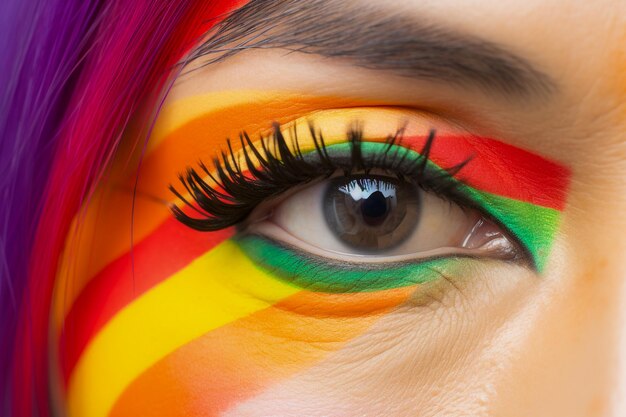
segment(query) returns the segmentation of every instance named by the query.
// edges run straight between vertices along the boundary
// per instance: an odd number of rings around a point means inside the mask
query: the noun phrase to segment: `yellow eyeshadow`
[[[240,101],[227,97],[231,94],[214,94],[196,98],[189,98],[170,104],[163,109],[149,142],[150,147],[142,163],[139,191],[159,200],[168,200],[172,197],[166,186],[177,181],[177,175],[190,165],[195,165],[200,158],[208,163],[221,150],[226,149],[226,138],[237,140],[240,132],[245,131],[255,136],[270,129],[273,121],[285,123],[324,108],[364,105],[358,101],[331,97],[314,97],[282,93],[260,95],[251,92],[250,94],[238,94]],[[128,174],[128,185],[134,184],[135,172]]]
[[[426,136],[431,129],[436,129],[439,134],[452,134],[460,132],[435,120],[429,115],[412,110],[387,107],[357,107],[353,108],[334,109],[315,112],[282,125],[281,130],[284,136],[289,140],[297,136],[299,146],[306,147],[313,146],[310,128],[312,126],[323,134],[323,138],[327,144],[339,143],[347,141],[347,133],[357,127],[363,134],[363,140],[376,142],[386,140],[389,136],[401,131],[403,136]]]

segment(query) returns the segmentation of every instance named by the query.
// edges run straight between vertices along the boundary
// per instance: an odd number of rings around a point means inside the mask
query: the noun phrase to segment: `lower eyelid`
[[[370,263],[358,264],[330,260],[301,252],[296,249],[282,245],[267,238],[256,235],[248,235],[235,238],[236,242],[245,254],[260,267],[281,279],[304,290],[329,293],[353,293],[379,291],[424,284],[441,278],[441,269],[450,270],[462,266],[463,256],[430,258],[417,262],[402,262],[374,264]]]
[[[427,261],[438,259],[468,258],[483,259],[498,259],[502,261],[518,261],[518,257],[508,255],[507,248],[485,248],[443,247],[427,251],[413,252],[397,255],[377,254],[352,254],[348,248],[345,252],[333,251],[307,243],[270,221],[264,221],[257,224],[249,225],[244,229],[239,231],[239,239],[246,239],[253,237],[264,240],[300,256],[314,261],[319,264],[327,263],[341,265],[352,265],[356,270],[365,269],[390,267],[402,265],[414,265]]]

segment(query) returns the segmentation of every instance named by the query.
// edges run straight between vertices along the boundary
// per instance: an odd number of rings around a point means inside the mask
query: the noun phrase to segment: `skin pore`
[[[210,54],[189,63],[174,85],[160,113],[136,176],[141,149],[124,146],[70,236],[60,271],[50,328],[59,342],[51,354],[57,364],[60,403],[70,417],[150,415],[311,416],[445,415],[450,416],[619,416],[626,411],[619,399],[626,397],[626,369],[622,368],[624,302],[625,196],[626,62],[626,7],[612,0],[591,4],[573,1],[390,1],[355,0],[348,2],[328,2],[329,10],[363,10],[363,15],[415,20],[415,27],[436,26],[464,38],[486,41],[520,59],[511,61],[521,68],[519,87],[508,92],[494,71],[489,78],[458,72],[442,77],[410,64],[395,72],[391,58],[384,65],[321,53],[310,38],[311,50],[288,52],[269,42],[205,65],[220,54]],[[365,134],[381,139],[395,131],[386,126],[372,133],[390,109],[399,113],[388,125],[395,127],[408,118],[416,136],[426,137],[429,128],[493,139],[545,159],[567,172],[567,187],[543,190],[547,196],[562,195],[558,226],[541,273],[523,265],[491,259],[454,259],[436,266],[435,279],[369,292],[336,293],[296,287],[258,266],[243,245],[234,244],[235,227],[208,233],[191,230],[173,218],[168,203],[179,202],[167,186],[181,187],[177,175],[227,149],[225,138],[235,140],[244,128],[254,138],[270,133],[273,120],[285,125],[295,120],[319,117],[319,128],[332,130],[324,111],[359,108]],[[510,176],[540,191],[549,171],[523,173],[513,164]],[[543,219],[526,216],[521,221],[534,231],[543,225]],[[281,34],[279,18],[274,29],[256,39]],[[238,39],[231,39],[220,48],[238,48]],[[131,211],[134,254],[130,254]],[[277,44],[290,50],[298,45]],[[344,131],[350,117],[336,131]]]

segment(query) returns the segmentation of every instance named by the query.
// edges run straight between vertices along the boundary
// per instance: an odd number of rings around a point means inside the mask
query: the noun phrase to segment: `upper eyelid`
[[[141,167],[141,176],[152,181],[139,181],[138,190],[160,199],[172,201],[170,192],[160,184],[176,182],[177,176],[183,169],[196,161],[198,157],[210,158],[217,149],[225,147],[224,138],[236,138],[240,131],[247,130],[253,137],[270,132],[269,121],[274,120],[284,126],[299,123],[303,120],[317,120],[323,117],[325,128],[329,114],[350,114],[352,118],[372,121],[379,118],[407,117],[413,120],[428,120],[437,127],[446,126],[455,130],[467,132],[467,128],[456,121],[430,110],[396,106],[391,103],[339,96],[309,95],[287,91],[242,90],[206,94],[178,99],[166,104],[160,113],[150,138]],[[134,188],[135,176],[128,177],[128,185]],[[391,130],[386,128],[381,134],[388,134]],[[372,130],[371,122],[367,129],[368,134]]]

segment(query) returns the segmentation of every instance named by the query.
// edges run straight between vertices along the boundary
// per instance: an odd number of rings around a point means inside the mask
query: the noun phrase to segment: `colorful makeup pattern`
[[[204,234],[191,230],[171,217],[154,218],[135,242],[133,250],[117,257],[89,281],[64,317],[59,346],[61,373],[67,387],[68,416],[108,416],[217,415],[272,385],[312,366],[352,339],[367,332],[371,325],[403,304],[421,284],[438,279],[442,274],[463,275],[463,258],[445,258],[373,268],[333,265],[258,236],[236,236],[233,228]],[[530,253],[538,271],[544,268],[564,205],[570,175],[567,168],[500,141],[451,131],[441,131],[431,150],[430,163],[446,169],[472,157],[470,164],[458,173],[462,191],[480,207],[515,234]],[[365,152],[380,153],[390,129],[385,117],[397,121],[400,110],[365,109],[328,111],[306,117],[323,130],[330,153],[346,153],[345,120],[366,120]],[[167,161],[173,168],[158,170],[163,147],[172,146],[172,139],[207,115],[183,124],[162,137],[145,159],[146,172],[156,173],[146,179],[138,192],[147,194],[161,186],[159,198],[184,165],[174,171],[172,159],[186,160],[185,166],[198,158],[180,152]],[[402,139],[402,148],[416,159],[426,140],[428,129],[419,124]],[[272,114],[271,119],[289,122],[286,115]],[[185,137],[185,141],[203,141],[201,136]],[[306,134],[300,145],[306,148]],[[223,113],[232,103],[219,109]]]

